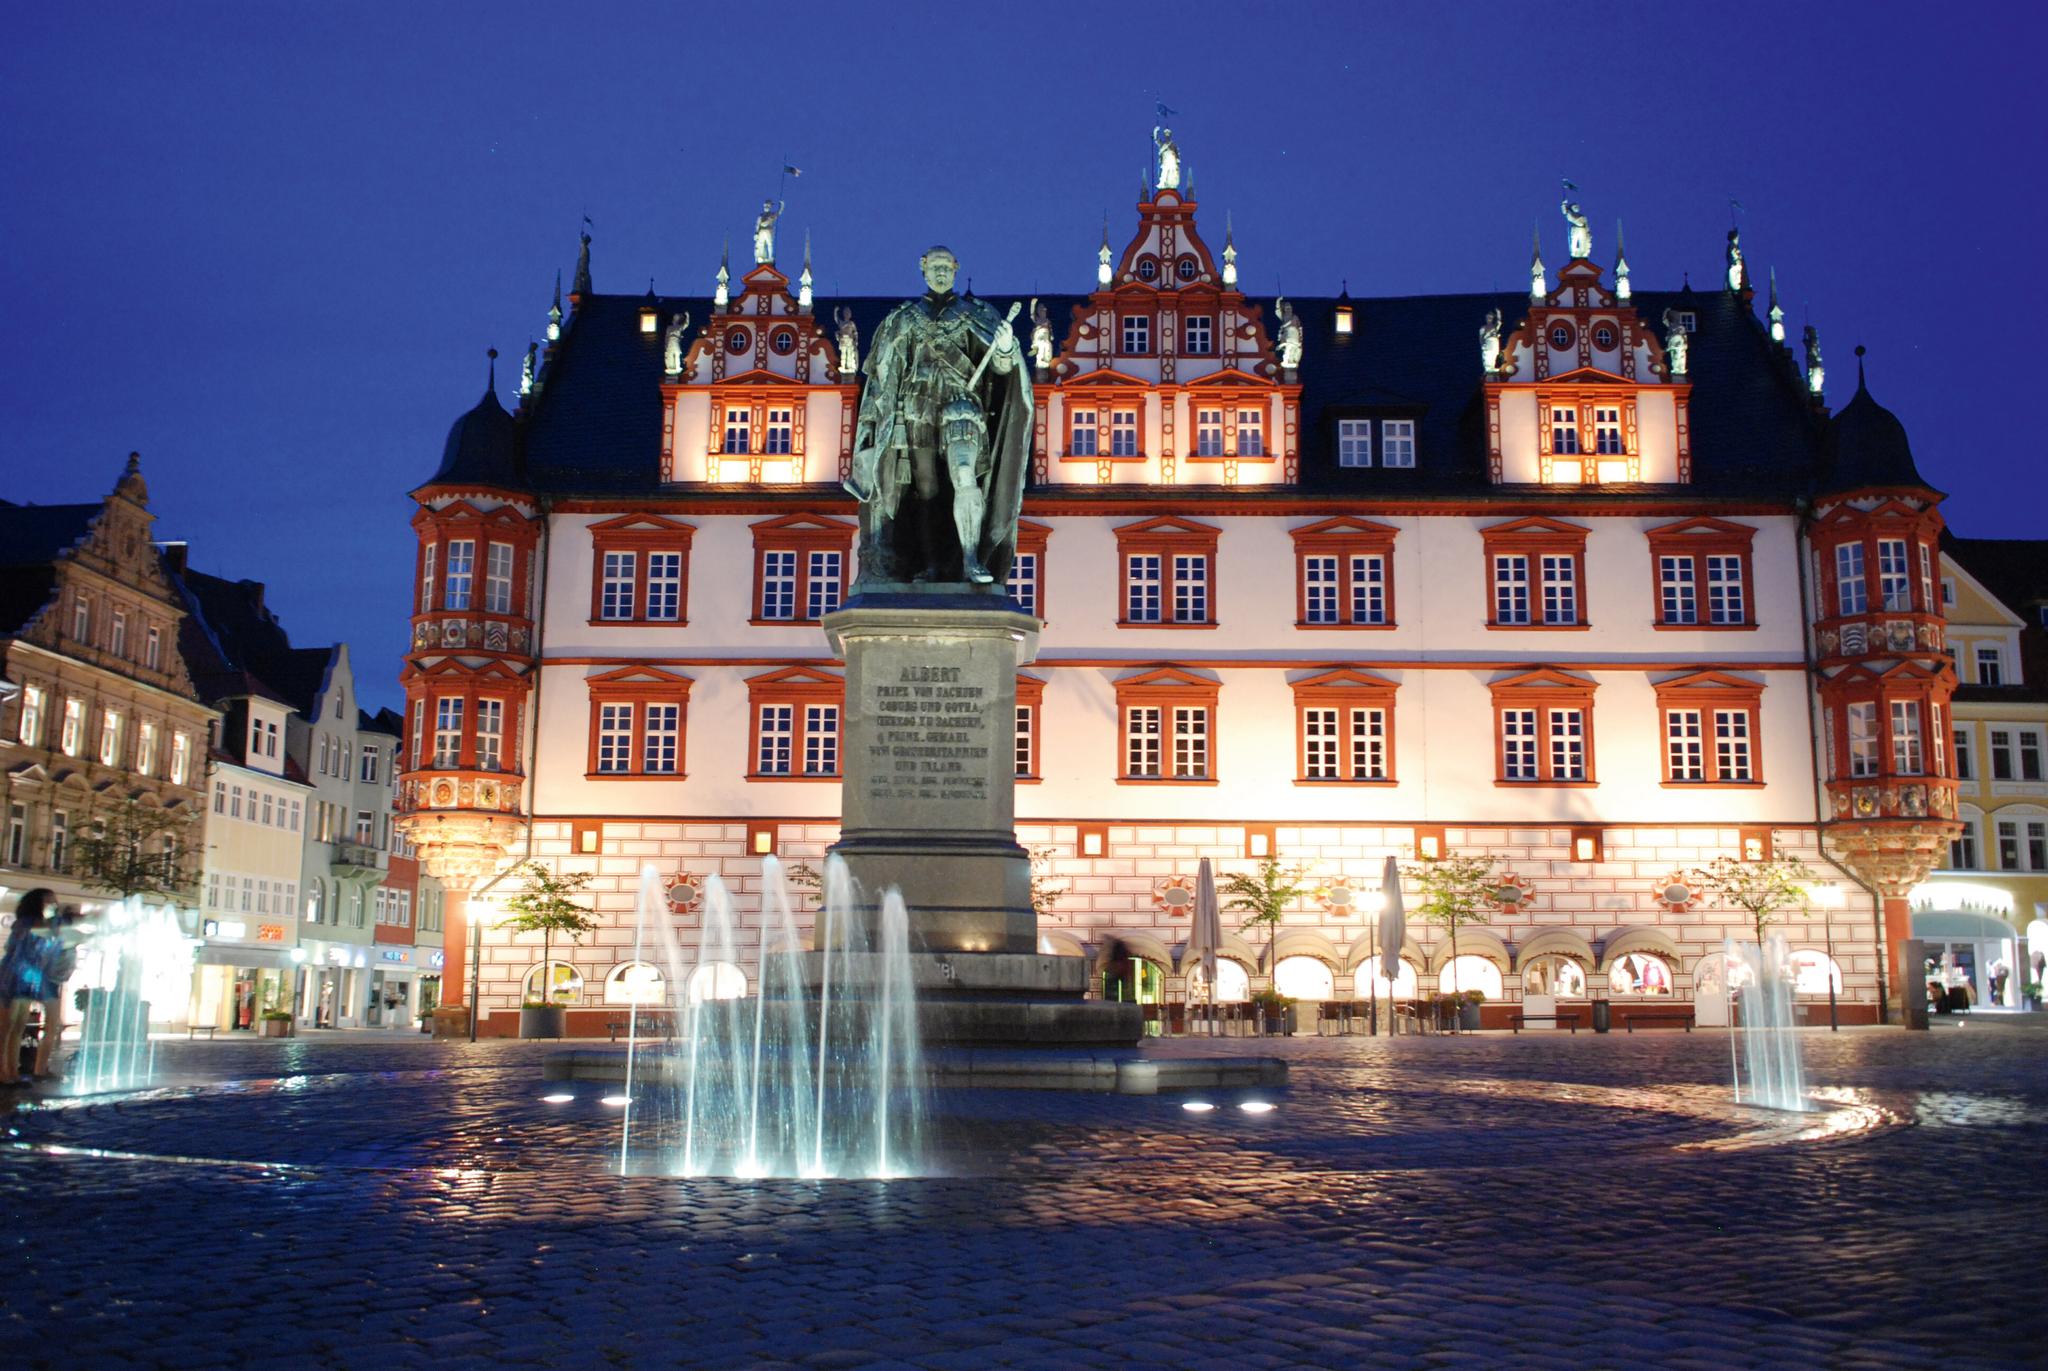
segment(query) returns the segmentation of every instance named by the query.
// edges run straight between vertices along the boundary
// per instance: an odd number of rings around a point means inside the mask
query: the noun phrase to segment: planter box
[[[259,1019],[258,1024],[260,1035],[264,1037],[288,1037],[293,1036],[294,1022],[290,1020]]]
[[[1458,1012],[1459,1027],[1463,1031],[1478,1031],[1481,1026],[1481,1005],[1468,1003],[1460,1005]]]
[[[521,1039],[557,1039],[564,1036],[565,1010],[558,1006],[521,1007],[518,1033]]]

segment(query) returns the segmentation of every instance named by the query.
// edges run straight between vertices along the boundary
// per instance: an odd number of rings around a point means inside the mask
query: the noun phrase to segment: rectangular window
[[[1137,414],[1136,410],[1116,410],[1111,412],[1111,455],[1115,457],[1135,457],[1139,455]]]
[[[764,775],[789,775],[792,767],[794,724],[794,706],[787,704],[763,704],[759,711],[757,772]]]
[[[1204,555],[1174,555],[1173,560],[1174,588],[1174,622],[1203,623],[1208,621],[1208,558]]]
[[[61,872],[67,869],[68,849],[68,816],[65,811],[57,810],[52,813],[50,836],[50,866],[52,870]]]
[[[1722,783],[1747,782],[1753,779],[1752,770],[1750,729],[1751,717],[1749,709],[1718,709],[1714,711],[1717,777]]]
[[[1013,556],[1006,580],[1006,591],[1026,614],[1037,615],[1039,599],[1039,556],[1033,552],[1018,552]]]
[[[1620,409],[1618,407],[1596,406],[1594,411],[1595,419],[1595,453],[1599,455],[1621,455],[1624,451]]]
[[[1536,710],[1531,709],[1510,709],[1501,711],[1502,776],[1509,781],[1531,781],[1539,779],[1538,767]]]
[[[2042,739],[2039,733],[2024,729],[2018,735],[2019,779],[2025,782],[2037,782],[2043,779]]]
[[[82,643],[89,641],[90,627],[90,602],[84,595],[74,597],[72,638]]]
[[[842,553],[836,550],[812,550],[808,557],[808,574],[806,600],[808,618],[815,620],[837,610],[841,599],[842,567]]]
[[[1386,621],[1386,558],[1380,554],[1355,554],[1350,557],[1351,622],[1362,625],[1384,625]]]
[[[1339,622],[1339,602],[1338,557],[1317,555],[1304,557],[1303,570],[1305,582],[1305,622],[1311,624],[1335,624]]]
[[[228,787],[226,782],[217,780],[214,785],[213,798],[213,813],[225,815],[227,801]]]
[[[1177,706],[1173,711],[1174,743],[1174,775],[1179,778],[1206,779],[1209,774],[1209,710],[1200,706]]]
[[[835,705],[808,705],[805,709],[805,773],[811,775],[834,775],[838,772],[839,707]]]
[[[113,656],[125,658],[127,646],[127,613],[118,609],[113,611],[109,646]]]
[[[158,733],[156,723],[144,720],[139,726],[138,731],[135,770],[143,776],[151,775],[155,771]]]
[[[1339,467],[1371,467],[1371,421],[1364,419],[1340,419],[1337,425]]]
[[[1956,583],[1953,578],[1943,577],[1941,581],[1941,604],[1946,608],[1955,606],[1957,599]]]
[[[1387,778],[1387,711],[1383,708],[1354,708],[1349,711],[1350,731],[1351,774],[1353,780],[1383,780]]]
[[[1697,590],[1695,580],[1695,558],[1685,555],[1664,555],[1659,558],[1660,586],[1663,620],[1666,624],[1693,624],[1697,622]]]
[[[765,550],[762,555],[762,579],[760,617],[767,620],[786,620],[795,618],[795,606],[797,555],[795,550]]]
[[[1196,422],[1196,444],[1195,455],[1199,457],[1219,457],[1223,455],[1223,412],[1219,409],[1202,409],[1197,411]]]
[[[1162,710],[1155,706],[1139,706],[1126,709],[1126,774],[1132,777],[1157,777],[1161,775],[1161,730]]]
[[[1890,706],[1890,733],[1892,745],[1892,769],[1894,774],[1907,776],[1923,774],[1923,752],[1920,708],[1916,701],[1891,701]]]
[[[645,618],[651,621],[674,621],[679,618],[682,575],[682,553],[670,552],[648,552]]]
[[[476,705],[476,767],[481,770],[496,771],[501,769],[504,725],[504,702],[498,699],[479,699]]]
[[[468,610],[471,606],[475,543],[471,540],[453,540],[448,543],[448,557],[445,581],[443,608],[449,610]]]
[[[1738,624],[1746,621],[1742,558],[1735,555],[1714,554],[1706,556],[1709,612],[1709,622],[1719,625]]]
[[[66,698],[60,733],[60,748],[67,756],[79,756],[82,748],[83,702],[73,698]]]
[[[1213,318],[1205,315],[1189,315],[1184,321],[1184,354],[1191,356],[1206,356],[1211,354],[1213,346]]]
[[[272,826],[274,822],[275,806],[273,795],[267,791],[261,793],[261,815],[260,822],[266,826]]]
[[[238,819],[242,818],[244,790],[240,784],[230,786],[229,817]]]
[[[1671,780],[1675,782],[1697,782],[1705,779],[1701,712],[1693,709],[1666,710],[1667,757]]]
[[[2026,844],[2029,869],[2038,871],[2048,868],[2048,823],[2029,821],[2026,826]]]
[[[599,705],[596,772],[603,774],[620,774],[630,770],[632,753],[633,705],[623,702],[606,702]]]
[[[1965,727],[1953,730],[1953,745],[1955,760],[1956,779],[1964,781],[1974,780],[1974,767],[1971,749],[1971,731]]]
[[[1845,543],[1836,547],[1836,570],[1838,614],[1842,616],[1864,614],[1868,607],[1868,593],[1864,569],[1864,549],[1860,543]]]
[[[289,831],[296,833],[300,831],[302,818],[302,802],[296,798],[290,799],[288,826]]]
[[[25,686],[22,695],[22,701],[17,730],[19,742],[33,746],[39,744],[45,697],[43,689],[37,686]]]
[[[145,632],[144,666],[152,671],[161,669],[161,630],[157,627],[151,626]]]
[[[1151,319],[1141,316],[1125,316],[1121,321],[1122,352],[1128,355],[1144,355],[1150,353]]]
[[[430,543],[423,547],[418,607],[419,613],[427,613],[434,608],[437,545]]]
[[[6,848],[6,864],[18,868],[26,865],[28,818],[25,804],[10,801]]]
[[[1933,573],[1930,549],[1926,543],[1918,545],[1921,597],[1921,608],[1928,612],[1935,612],[1936,607],[1933,595]]]
[[[121,749],[122,716],[113,710],[104,710],[102,716],[98,753],[100,764],[114,767],[119,762]]]
[[[1551,709],[1549,713],[1551,769],[1551,779],[1558,781],[1585,780],[1586,771],[1584,711],[1577,709]]]
[[[1907,611],[1912,608],[1911,599],[1909,563],[1906,541],[1897,539],[1882,539],[1878,545],[1878,556],[1881,600],[1883,608],[1888,611]]]
[[[730,454],[749,454],[751,450],[751,411],[745,408],[727,409],[725,416],[723,452]]]
[[[1858,778],[1876,776],[1878,772],[1877,710],[1874,702],[1856,702],[1848,704],[1847,711],[1850,775]]]
[[[1386,468],[1411,468],[1415,466],[1415,424],[1413,420],[1402,419],[1382,421],[1382,466]]]
[[[173,735],[169,773],[169,779],[173,784],[184,785],[187,780],[190,756],[190,738],[185,732],[178,732]]]
[[[1975,824],[1966,820],[1960,832],[1951,842],[1949,865],[1950,869],[1972,870],[1977,868],[1979,862]]]
[[[1339,761],[1338,710],[1334,708],[1306,708],[1303,712],[1304,776],[1312,780],[1329,780],[1340,779]]]
[[[768,408],[766,415],[764,453],[770,455],[790,455],[793,451],[793,408]]]
[[[1070,440],[1069,453],[1074,456],[1091,457],[1098,455],[1097,428],[1097,412],[1092,409],[1075,409],[1070,415]]]
[[[1554,407],[1551,411],[1552,437],[1552,452],[1559,455],[1576,455],[1580,453],[1578,411],[1572,407]]]
[[[2010,870],[2021,869],[2018,825],[2016,821],[1997,821],[1996,828],[1998,843],[2000,868]]]
[[[643,771],[649,774],[673,774],[677,771],[680,735],[681,705],[670,702],[652,702],[643,706],[645,721],[643,748]]]
[[[440,697],[437,701],[434,765],[445,770],[458,766],[462,739],[465,701],[460,697]]]
[[[1154,554],[1128,556],[1126,583],[1126,620],[1135,623],[1155,623],[1161,621],[1161,556]]]
[[[412,710],[411,757],[413,768],[426,766],[427,759],[423,752],[425,709],[426,705],[424,699],[413,701]]]
[[[1540,558],[1543,584],[1544,624],[1567,625],[1578,623],[1576,591],[1576,556],[1569,554],[1545,554]]]
[[[1996,645],[1979,645],[1975,651],[1977,685],[1998,686],[2003,684],[2002,652]]]
[[[1033,764],[1035,754],[1034,739],[1036,716],[1035,707],[1020,703],[1016,708],[1014,743],[1014,775],[1024,777],[1034,775]]]
[[[637,577],[637,554],[629,551],[608,551],[603,554],[603,565],[600,604],[600,617],[607,620],[625,620],[632,619]]]
[[[1265,455],[1265,447],[1263,439],[1263,413],[1258,410],[1241,410],[1237,411],[1237,454],[1241,457],[1257,457]]]
[[[357,810],[355,814],[353,834],[354,841],[360,845],[369,846],[374,844],[376,833],[375,817],[372,812]]]
[[[487,545],[485,609],[489,613],[509,614],[511,610],[513,563],[513,549],[511,544],[492,542]]]
[[[1522,554],[1497,554],[1494,558],[1494,581],[1495,623],[1509,625],[1527,625],[1530,621],[1529,588],[1529,558]]]

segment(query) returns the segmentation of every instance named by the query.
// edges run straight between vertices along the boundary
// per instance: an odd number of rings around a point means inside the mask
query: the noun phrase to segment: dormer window
[[[795,351],[797,344],[797,337],[795,331],[788,329],[778,329],[771,337],[771,348],[777,355],[788,355]]]
[[[1696,313],[1692,311],[1679,311],[1676,315],[1677,327],[1687,333],[1693,333],[1697,331]]]
[[[1558,406],[1551,409],[1552,437],[1552,452],[1558,455],[1575,455],[1580,452],[1577,411],[1574,407]]]
[[[1616,345],[1616,334],[1612,325],[1603,324],[1596,327],[1594,334],[1594,340],[1597,347],[1602,350],[1612,350]]]
[[[1097,412],[1092,409],[1076,409],[1071,411],[1069,455],[1090,457],[1098,455],[1097,422]]]
[[[1368,419],[1340,419],[1338,423],[1338,462],[1340,467],[1370,467],[1372,460],[1372,421]]]
[[[1191,315],[1184,320],[1184,354],[1191,356],[1210,356],[1213,348],[1213,319],[1208,315]]]
[[[1223,455],[1223,412],[1219,409],[1202,409],[1197,412],[1196,456],[1219,457]]]
[[[1151,319],[1143,316],[1125,316],[1121,322],[1122,351],[1129,355],[1144,355],[1150,353]]]
[[[751,412],[743,407],[726,411],[723,452],[731,454],[748,454],[751,450]]]
[[[657,332],[658,324],[657,311],[651,307],[644,307],[639,311],[640,332],[644,335],[651,335]]]
[[[1611,406],[1596,406],[1595,411],[1595,453],[1601,455],[1620,455],[1624,451],[1620,408]]]
[[[1175,271],[1179,280],[1183,282],[1190,282],[1196,279],[1198,272],[1198,265],[1195,258],[1191,256],[1184,256],[1177,261]]]
[[[1137,264],[1137,274],[1140,280],[1150,283],[1156,280],[1158,276],[1158,263],[1148,257]]]
[[[1237,416],[1237,455],[1244,457],[1264,456],[1263,429],[1263,414],[1257,410],[1239,410]]]
[[[1340,305],[1335,310],[1333,316],[1333,326],[1335,334],[1339,336],[1350,336],[1354,330],[1354,311],[1349,305]]]
[[[1549,339],[1553,349],[1561,351],[1571,349],[1576,339],[1575,331],[1568,322],[1558,321],[1552,324],[1549,330]]]
[[[1382,466],[1389,468],[1412,468],[1415,464],[1415,424],[1413,420],[1401,419],[1390,419],[1382,422]]]

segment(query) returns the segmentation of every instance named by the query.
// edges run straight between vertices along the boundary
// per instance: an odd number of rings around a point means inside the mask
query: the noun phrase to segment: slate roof
[[[2048,539],[1996,539],[1944,536],[1942,548],[2015,613],[2036,623],[2031,608],[2048,600]]]
[[[1444,496],[1527,500],[1537,488],[1492,485],[1487,478],[1478,330],[1489,307],[1515,326],[1528,316],[1526,294],[1504,293],[1349,299],[1356,331],[1346,340],[1331,332],[1336,298],[1289,297],[1304,325],[1302,464],[1298,488],[1231,488],[1244,498],[1343,493],[1369,499]],[[1653,326],[1668,305],[1694,312],[1698,321],[1690,352],[1693,481],[1685,486],[1604,486],[1574,491],[1575,500],[1667,496],[1787,499],[1818,489],[1823,479],[1828,422],[1811,406],[1791,351],[1770,341],[1761,321],[1733,294],[1637,291],[1632,304]],[[513,424],[516,456],[489,448],[496,471],[516,464],[516,487],[571,497],[660,494],[662,335],[641,333],[638,320],[648,296],[594,295],[583,300],[544,370],[542,389]],[[1336,420],[1347,412],[1416,417],[1418,453],[1413,469],[1341,468],[1336,464]],[[439,480],[484,480],[444,474],[482,470],[487,445],[501,440],[492,396],[452,430]],[[815,317],[828,321],[841,306],[851,309],[864,342],[904,295],[816,298]],[[663,297],[656,302],[664,318],[682,309],[700,321],[712,317],[709,300]],[[1061,330],[1084,296],[1041,296]],[[1102,488],[1038,488],[1034,498],[1100,497]],[[692,496],[718,499],[720,488],[694,487]]]
[[[311,707],[325,686],[331,648],[294,648],[276,617],[263,603],[263,585],[252,581],[231,582],[190,568],[171,575],[191,611],[182,627],[180,645],[209,698],[220,699],[251,693],[287,705],[311,718]]]
[[[0,634],[16,634],[49,602],[57,584],[52,564],[87,535],[93,519],[105,509],[102,503],[60,505],[23,505],[0,499]]]
[[[1865,383],[1859,347],[1858,386],[1853,398],[1834,416],[1827,439],[1828,489],[1843,490],[1873,487],[1931,487],[1916,469],[1903,423],[1891,412],[1875,401]]]

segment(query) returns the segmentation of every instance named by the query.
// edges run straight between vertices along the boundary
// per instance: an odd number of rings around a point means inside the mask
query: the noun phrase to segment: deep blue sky
[[[0,495],[49,503],[97,499],[139,448],[163,537],[189,539],[197,566],[265,581],[296,642],[352,641],[366,700],[394,702],[411,567],[408,490],[433,470],[449,423],[481,394],[486,346],[499,347],[504,395],[590,213],[598,290],[707,294],[723,238],[743,238],[785,155],[805,173],[786,188],[785,265],[810,228],[821,292],[911,292],[920,248],[947,240],[981,293],[1087,290],[1104,209],[1126,231],[1158,97],[1170,104],[1212,239],[1232,211],[1248,290],[1367,295],[1512,288],[1524,281],[1532,222],[1541,224],[1552,269],[1565,257],[1557,178],[1577,180],[1605,262],[1621,217],[1639,286],[1713,285],[1734,196],[1754,269],[1776,266],[1794,333],[1807,312],[1821,328],[1836,406],[1854,393],[1854,343],[1869,345],[1872,391],[1905,420],[1924,470],[1951,493],[1950,523],[1980,537],[2037,533],[2042,441],[2033,408],[2045,320],[2038,59],[2043,31],[2030,6],[1784,5],[1266,5],[923,5],[810,5],[47,5],[16,8],[0,58],[0,167],[8,205],[0,277],[7,341],[0,377]]]

